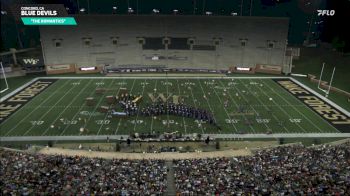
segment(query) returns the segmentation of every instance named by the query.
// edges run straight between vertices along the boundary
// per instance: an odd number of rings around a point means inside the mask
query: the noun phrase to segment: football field
[[[77,78],[39,78],[31,84],[40,81],[48,85],[40,91],[40,85],[30,90],[35,96],[31,96],[21,92],[25,87],[12,95],[12,100],[22,104],[17,109],[4,111],[0,127],[0,137],[15,136],[73,136],[96,135],[128,135],[134,133],[153,133],[176,132],[184,134],[198,133],[203,134],[274,134],[278,133],[289,134],[300,133],[304,134],[311,133],[338,133],[343,132],[301,100],[279,84],[277,78],[220,78],[216,78],[146,77],[136,77],[132,78],[122,77],[109,77]],[[142,100],[138,104],[138,108],[144,108],[151,104],[155,99],[170,102],[179,102],[197,108],[204,109],[212,114],[216,122],[216,126],[200,120],[183,116],[169,114],[157,116],[144,116],[139,114],[132,116],[120,117],[112,116],[110,112],[101,112],[100,107],[104,106],[116,111],[120,111],[118,103],[112,105],[107,102],[106,96],[116,96],[121,94],[120,90],[136,96],[142,96]],[[94,104],[89,106],[86,102],[87,97],[93,98]],[[11,99],[11,96],[2,102],[3,106]],[[104,89],[103,93],[96,93],[96,89]]]

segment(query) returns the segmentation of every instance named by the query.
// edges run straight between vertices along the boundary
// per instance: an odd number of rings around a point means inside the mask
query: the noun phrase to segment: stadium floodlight
[[[174,8],[173,12],[175,15],[180,11],[176,9],[175,10]]]
[[[210,11],[206,11],[205,14],[207,15],[211,15],[214,14]]]
[[[2,93],[8,90],[9,88],[6,76],[4,68],[2,62],[0,62],[1,66],[1,71],[3,75],[3,78],[5,82],[5,89],[2,89],[0,92],[1,93]]]
[[[111,7],[114,9],[112,10],[117,10],[117,7],[115,6]]]
[[[134,13],[134,12],[133,8],[129,7],[128,9],[128,13]]]
[[[1,15],[7,15],[7,11],[1,10]]]
[[[85,8],[81,8],[80,11],[81,12],[85,12],[87,10]]]
[[[153,13],[158,14],[160,11],[159,10],[154,8],[152,11]]]
[[[239,14],[235,12],[231,12],[232,17],[233,16],[237,16]]]

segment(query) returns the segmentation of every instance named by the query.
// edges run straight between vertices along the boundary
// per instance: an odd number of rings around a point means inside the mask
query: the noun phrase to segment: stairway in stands
[[[166,163],[165,164],[168,169],[167,176],[167,186],[166,195],[169,196],[175,196],[176,194],[175,179],[174,174],[174,170],[172,161],[166,161]]]

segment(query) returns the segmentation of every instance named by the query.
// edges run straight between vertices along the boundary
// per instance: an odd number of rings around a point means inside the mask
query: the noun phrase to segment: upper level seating
[[[168,49],[173,50],[171,49],[178,50],[189,50],[190,48],[190,47],[187,43],[188,38],[171,38],[171,42],[168,46]]]
[[[193,45],[193,50],[207,50],[212,51],[216,50],[216,46],[212,45]]]
[[[145,44],[142,46],[144,50],[156,50],[165,49],[165,45],[163,45],[162,40],[162,38],[160,37],[146,37],[145,40]]]

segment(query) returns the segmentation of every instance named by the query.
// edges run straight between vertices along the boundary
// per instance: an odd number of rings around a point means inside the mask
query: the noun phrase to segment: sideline
[[[273,139],[280,138],[343,138],[350,137],[350,133],[293,133],[287,134],[282,134],[202,134],[202,138],[208,137],[215,139],[253,139],[255,138],[260,139],[264,138],[269,139],[269,138]],[[111,140],[121,140],[121,138],[125,139],[129,137],[129,135],[92,135],[86,136],[80,135],[72,135],[70,136],[16,136],[0,137],[0,142],[19,141],[56,141],[54,140],[61,141],[81,141],[96,140],[94,141],[103,140],[107,140],[107,136]],[[184,135],[184,138],[193,136],[192,134]],[[151,140],[155,142],[159,140]]]
[[[82,156],[90,158],[94,158],[117,159],[135,159],[139,160],[144,159],[159,159],[164,160],[185,159],[189,159],[212,158],[225,157],[246,156],[251,156],[252,152],[248,149],[236,150],[212,151],[214,152],[193,152],[185,153],[173,152],[151,153],[131,153],[109,152],[101,152],[81,150],[74,150],[58,148],[43,148],[37,153],[48,155],[53,155],[76,156]]]
[[[31,84],[40,79],[40,77],[36,77],[38,78],[35,78],[31,80],[19,87],[13,91],[0,98],[0,103],[4,101],[15,94],[16,94],[20,91],[27,87]]]

